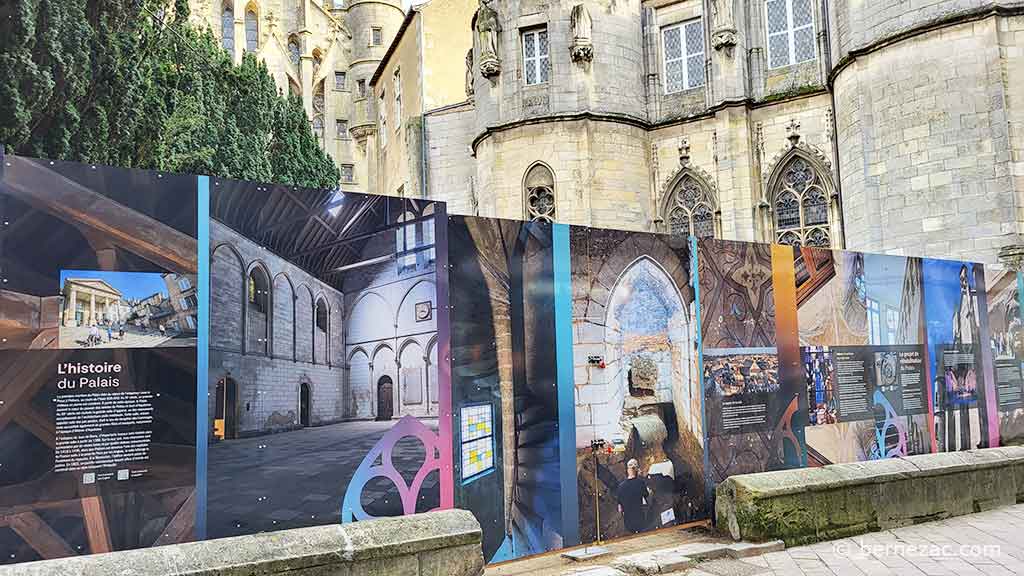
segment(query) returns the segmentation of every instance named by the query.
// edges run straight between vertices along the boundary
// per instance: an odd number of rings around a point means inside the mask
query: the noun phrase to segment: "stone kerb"
[[[119,552],[26,563],[0,567],[0,576],[237,576],[286,574],[290,576],[481,576],[484,564],[481,548],[481,528],[471,513],[463,510],[449,510],[352,524],[322,526]]]
[[[718,486],[716,492],[716,514],[718,527],[737,540],[760,541],[780,539],[790,546],[835,539],[981,511],[1024,501],[1024,447],[1013,446],[951,453],[928,454],[901,458],[732,476]]]

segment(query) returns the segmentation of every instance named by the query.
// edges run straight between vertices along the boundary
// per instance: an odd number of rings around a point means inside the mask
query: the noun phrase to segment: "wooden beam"
[[[105,511],[102,500],[99,496],[82,497],[82,506],[87,536],[91,553],[104,553],[112,551],[111,539]]]
[[[42,414],[34,407],[30,403],[20,408],[14,418],[15,422],[34,435],[45,444],[51,448],[55,446],[55,428],[53,423],[48,416]]]
[[[344,246],[356,241],[369,239],[377,235],[398,229],[406,225],[418,223],[436,218],[433,214],[409,220],[402,222],[398,222],[378,228],[374,230],[349,237],[322,244],[311,248],[300,250],[288,256],[288,259],[320,252],[324,250],[338,246]]]
[[[44,559],[52,559],[76,555],[70,546],[47,524],[34,512],[24,512],[7,517],[9,527],[13,530]]]
[[[197,240],[149,216],[127,207],[102,194],[69,179],[45,166],[43,162],[8,155],[6,161],[15,165],[5,173],[4,188],[12,196],[73,225],[98,232],[109,238],[112,243],[167,269],[179,273],[197,273],[198,267]]]
[[[31,362],[25,362],[21,355],[10,355],[11,361],[0,373],[0,393],[5,401],[0,407],[0,431],[4,428],[18,412],[22,410],[31,400],[38,390],[49,382],[55,362],[59,362],[70,355],[70,351],[62,350],[55,350],[48,353],[36,353]]]
[[[82,511],[79,499],[76,497],[71,499],[48,501],[33,502],[29,504],[21,505],[8,508],[0,509],[0,525],[8,526],[11,518],[25,512],[37,512],[41,510],[59,510],[62,516],[82,518]],[[73,489],[77,494],[77,486]]]
[[[302,214],[289,218],[283,219],[267,225],[259,232],[263,233],[269,233],[277,230],[283,227],[288,227],[308,219],[316,213],[328,212],[333,209],[341,206],[345,202],[345,198],[339,198],[324,204],[316,205],[308,209],[303,209]]]
[[[171,520],[164,529],[161,534],[153,543],[154,546],[178,543],[189,540],[194,527],[195,514],[196,510],[196,491],[193,489],[186,500],[178,509]]]

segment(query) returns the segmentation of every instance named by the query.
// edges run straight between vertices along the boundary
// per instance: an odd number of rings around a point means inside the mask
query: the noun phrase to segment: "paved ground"
[[[385,422],[361,421],[314,427],[276,434],[211,443],[208,452],[208,480],[207,531],[210,538],[334,523],[340,521],[340,509],[349,481],[365,456],[388,429],[397,423],[398,419]],[[389,483],[370,481],[363,493],[364,510],[373,515],[396,515],[402,512],[396,489]],[[417,439],[405,438],[398,444],[392,454],[395,465],[409,482],[421,465],[424,455],[422,444]],[[439,501],[435,474],[421,491],[423,511],[436,507]],[[422,421],[436,431],[437,423],[435,419]]]
[[[195,346],[197,338],[177,338],[167,335],[162,335],[157,331],[144,331],[134,327],[127,329],[123,340],[119,338],[116,329],[112,333],[113,339],[108,339],[105,327],[101,327],[101,343],[87,346],[89,327],[67,327],[61,326],[59,330],[59,348],[64,349],[93,348],[148,348],[170,346]]]
[[[685,529],[676,527],[662,529],[643,535],[619,539],[604,543],[603,547],[609,550],[610,554],[584,562],[576,562],[562,558],[558,552],[490,566],[485,570],[485,576],[559,576],[604,565],[617,556],[699,542],[727,542],[722,538],[716,538],[703,528],[695,529]]]
[[[1015,575],[1024,573],[1024,504],[991,511],[846,539],[796,548],[743,561],[760,569],[750,575],[865,576]],[[721,573],[711,570],[691,570],[687,575],[696,576]]]
[[[982,513],[786,550],[743,559],[722,559],[705,561],[690,569],[672,573],[673,576],[861,576],[1024,575],[1024,504]],[[534,576],[620,576],[624,573],[609,567],[621,556],[638,552],[651,552],[693,543],[714,541],[706,534],[670,529],[610,544],[611,555],[582,563],[574,563],[555,554],[488,567],[485,576],[529,575]]]

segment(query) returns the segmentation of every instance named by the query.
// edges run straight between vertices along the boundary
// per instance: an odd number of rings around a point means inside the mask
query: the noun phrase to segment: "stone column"
[[[406,395],[403,391],[407,385],[403,376],[401,368],[402,368],[401,359],[396,352],[395,366],[396,367],[393,399],[396,399],[395,404],[397,408],[395,416],[404,416],[403,409],[405,402]]]
[[[77,304],[77,289],[71,289],[66,311],[65,310],[64,326],[77,326],[76,312]]]
[[[422,360],[424,360],[422,377],[425,384],[423,388],[426,396],[424,399],[426,406],[426,412],[428,416],[431,414],[431,405],[432,403],[430,395],[431,384],[437,385],[431,382],[429,368],[431,363],[429,353],[425,353]]]
[[[238,0],[234,0],[234,49],[233,58],[236,63],[240,63],[245,49],[245,36],[244,19],[246,7],[244,2]]]
[[[89,319],[87,323],[91,325],[96,322],[95,307],[96,303],[95,298],[95,294],[90,292],[90,308]]]

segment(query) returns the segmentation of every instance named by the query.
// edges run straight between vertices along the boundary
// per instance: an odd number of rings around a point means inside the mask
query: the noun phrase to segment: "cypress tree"
[[[188,24],[188,0],[9,0],[0,6],[0,101],[0,141],[16,154],[123,166],[166,170],[314,187],[335,187],[340,176],[336,166],[319,146],[300,101],[281,95],[264,65],[248,54],[237,67],[212,35]]]

